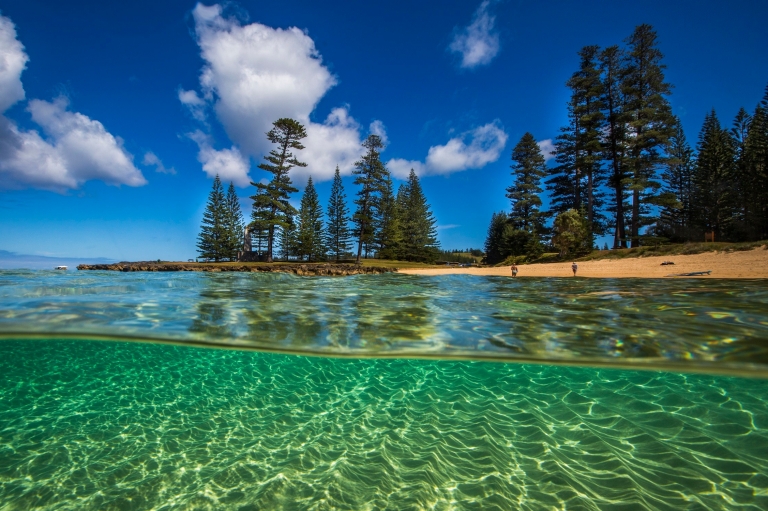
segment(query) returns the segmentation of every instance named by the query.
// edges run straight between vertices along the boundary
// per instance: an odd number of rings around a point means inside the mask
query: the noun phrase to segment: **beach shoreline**
[[[578,262],[577,276],[589,278],[675,278],[668,275],[694,272],[711,271],[710,275],[690,278],[768,279],[768,249],[763,247],[745,251],[721,252],[707,252],[693,255],[655,256],[634,258],[594,260]],[[511,277],[510,265],[501,267],[473,268],[452,267],[429,269],[399,269],[398,273],[414,275],[446,275],[457,274],[487,276],[502,276]],[[535,277],[572,277],[571,260],[560,263],[530,264],[518,264],[519,273],[516,278]],[[661,265],[666,261],[672,261],[675,265]]]

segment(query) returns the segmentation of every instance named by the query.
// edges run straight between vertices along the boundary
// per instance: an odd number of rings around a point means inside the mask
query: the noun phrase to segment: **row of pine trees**
[[[497,264],[510,256],[538,257],[547,244],[563,253],[583,253],[592,250],[596,236],[613,235],[613,248],[637,247],[644,243],[664,241],[704,241],[704,233],[714,233],[716,240],[741,241],[768,239],[768,91],[751,116],[743,107],[736,116],[731,129],[722,127],[714,110],[706,116],[695,151],[688,145],[679,119],[674,116],[669,102],[672,87],[664,77],[663,55],[657,47],[657,35],[650,25],[639,25],[621,47],[586,46],[579,51],[579,68],[566,83],[571,92],[568,104],[568,124],[562,128],[554,143],[555,165],[548,167],[534,136],[527,132],[512,151],[514,184],[507,189],[512,211],[493,214],[486,239],[486,260]],[[551,204],[545,212],[540,198],[546,188]]]
[[[340,173],[337,166],[325,216],[310,176],[297,211],[289,202],[290,196],[298,191],[292,184],[289,174],[290,168],[307,166],[292,153],[304,148],[300,141],[306,136],[305,128],[296,120],[283,118],[274,122],[266,137],[277,147],[268,153],[259,168],[273,174],[268,183],[250,183],[256,188],[251,219],[246,231],[252,248],[265,262],[272,262],[279,253],[284,259],[296,259],[309,262],[331,259],[337,261],[355,255],[357,261],[374,254],[381,259],[434,262],[439,254],[435,221],[417,176],[412,169],[406,183],[400,186],[395,194],[390,173],[379,158],[383,145],[380,137],[372,134],[363,143],[366,152],[353,168],[354,184],[359,187],[356,193],[354,213],[350,215]],[[198,241],[199,257],[213,261],[236,260],[244,245],[244,226],[232,183],[225,199],[217,175],[210,195]]]

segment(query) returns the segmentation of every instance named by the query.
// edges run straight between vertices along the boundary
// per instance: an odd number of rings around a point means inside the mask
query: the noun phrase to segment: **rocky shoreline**
[[[216,263],[148,262],[121,262],[112,264],[82,264],[77,266],[77,270],[94,270],[132,272],[172,272],[185,271],[208,272],[253,272],[276,273],[287,273],[300,276],[343,276],[363,274],[379,274],[397,272],[397,268],[369,267],[353,264],[334,264],[324,263],[290,264]]]

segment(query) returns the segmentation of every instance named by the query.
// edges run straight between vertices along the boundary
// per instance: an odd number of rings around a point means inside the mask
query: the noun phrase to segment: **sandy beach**
[[[727,278],[731,279],[750,278],[768,278],[768,249],[758,248],[749,251],[731,252],[711,252],[693,255],[663,256],[609,260],[601,260],[578,262],[578,276],[596,278],[663,278],[672,274],[706,271],[711,270],[711,275],[697,278]],[[493,276],[511,276],[510,267],[471,268],[403,269],[398,271],[405,274],[426,275],[463,274]],[[518,265],[519,271],[517,278],[534,277],[572,277],[571,261],[562,263]],[[673,261],[674,265],[661,266],[663,261]]]

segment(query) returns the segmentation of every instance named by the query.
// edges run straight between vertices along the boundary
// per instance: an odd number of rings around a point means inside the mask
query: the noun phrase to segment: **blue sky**
[[[247,181],[268,178],[257,166],[268,145],[264,133],[276,117],[292,116],[307,124],[309,136],[299,157],[310,165],[293,178],[302,187],[310,173],[325,204],[336,164],[340,164],[349,201],[355,192],[349,172],[361,149],[358,144],[371,132],[385,135],[387,146],[382,158],[397,178],[414,165],[437,218],[439,237],[444,248],[482,247],[491,213],[510,207],[504,191],[512,182],[509,169],[511,149],[527,130],[541,142],[554,138],[565,121],[566,81],[578,65],[576,52],[585,44],[620,45],[637,24],[649,23],[657,30],[669,81],[675,86],[670,101],[693,144],[705,115],[713,107],[727,126],[741,106],[753,111],[768,81],[768,31],[764,30],[768,4],[754,1],[538,2],[507,1],[487,2],[236,2],[225,4],[197,4],[191,1],[116,2],[0,0],[0,251],[56,257],[183,260],[196,256],[195,242],[213,174],[235,183],[247,215],[253,187]]]

